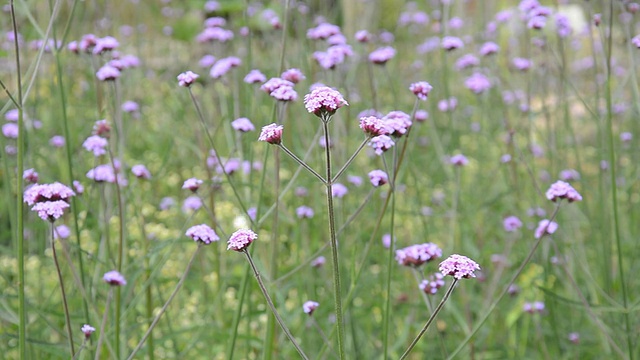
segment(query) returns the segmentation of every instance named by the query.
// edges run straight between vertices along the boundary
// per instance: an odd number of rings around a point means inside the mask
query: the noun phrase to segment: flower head
[[[117,271],[113,270],[108,272],[103,275],[103,280],[107,283],[113,286],[123,286],[127,284],[127,283],[123,275]]]
[[[85,337],[87,340],[96,329],[93,327],[87,324],[86,324],[81,327],[81,330],[85,336]]]
[[[552,184],[546,193],[546,198],[554,202],[555,202],[559,199],[566,199],[570,202],[577,201],[581,201],[582,197],[570,184],[563,181],[557,181],[556,183]]]
[[[465,86],[476,94],[480,94],[491,88],[492,85],[489,79],[484,75],[480,73],[475,73],[465,80]]]
[[[366,116],[360,118],[360,128],[367,134],[372,136],[387,135],[393,131],[389,128],[384,120],[375,116]]]
[[[396,55],[396,51],[393,47],[388,46],[382,47],[377,49],[370,53],[368,58],[371,63],[375,64],[382,65],[389,61]]]
[[[326,115],[333,115],[339,108],[348,104],[340,93],[340,92],[329,87],[324,86],[322,87],[317,87],[304,97],[304,101],[307,111],[314,114],[319,117],[322,117]]]
[[[71,234],[69,227],[63,224],[56,227],[55,228],[54,234],[53,234],[55,239],[59,238],[64,239],[68,238]]]
[[[377,155],[382,155],[382,153],[386,151],[395,145],[395,142],[389,136],[385,135],[379,135],[381,136],[376,136],[372,138],[368,145],[372,147]]]
[[[474,273],[475,270],[480,270],[479,266],[476,262],[465,256],[454,254],[441,262],[439,268],[440,272],[444,275],[449,275],[453,276],[457,279],[476,277]]]
[[[412,125],[411,119],[409,115],[401,111],[390,111],[383,119],[387,127],[390,131],[389,135],[399,137],[407,133],[407,132]]]
[[[307,218],[311,218],[314,216],[314,212],[313,209],[307,206],[301,206],[296,209],[296,214],[298,218],[302,219]]]
[[[51,201],[38,203],[33,206],[31,210],[36,211],[41,219],[46,220],[53,222],[59,218],[64,214],[65,209],[69,208],[69,204],[67,202],[60,200],[56,201]]]
[[[405,266],[418,267],[432,260],[442,256],[442,250],[435,244],[428,243],[412,245],[408,247],[396,250],[395,260],[401,265]]]
[[[5,137],[11,139],[16,139],[18,138],[19,128],[17,124],[13,123],[7,123],[2,126],[2,132]]]
[[[206,244],[220,240],[215,231],[206,224],[202,224],[191,227],[186,231],[185,235],[190,237],[197,242],[201,242]]]
[[[179,83],[179,86],[184,87],[190,87],[196,80],[199,76],[199,75],[191,71],[187,71],[182,73],[177,76],[177,79]]]
[[[297,92],[295,91],[293,87],[289,86],[281,86],[276,89],[272,91],[269,95],[277,100],[282,101],[293,101],[297,100],[298,96]]]
[[[319,305],[319,303],[314,301],[306,301],[303,305],[303,311],[307,314],[311,316],[314,311]]]
[[[446,36],[442,39],[441,46],[442,48],[447,51],[451,51],[460,48],[464,47],[464,43],[463,42],[460,38],[450,36]]]
[[[202,201],[199,196],[194,195],[185,199],[183,203],[183,207],[182,208],[184,212],[196,211],[197,210],[202,206]]]
[[[437,272],[431,275],[430,275],[428,279],[423,280],[419,285],[420,289],[427,294],[432,295],[436,294],[438,290],[445,285],[444,276],[442,273]]]
[[[506,232],[514,232],[521,227],[522,227],[522,222],[518,217],[514,216],[509,216],[503,220],[503,226]]]
[[[421,82],[412,83],[409,88],[418,98],[424,101],[426,101],[428,97],[429,93],[433,88],[428,82],[424,81],[419,81]]]
[[[318,268],[323,266],[326,262],[326,260],[324,256],[320,256],[311,261],[310,265],[313,267]]]
[[[268,143],[277,145],[281,143],[282,138],[283,126],[273,123],[263,127],[260,135],[258,139],[260,141],[264,141]]]
[[[106,37],[96,39],[96,42],[92,52],[95,55],[101,54],[108,51],[113,51],[119,46],[119,42],[114,37],[110,36],[104,36]]]
[[[188,189],[192,191],[192,192],[196,192],[199,188],[203,181],[199,179],[195,178],[192,178],[185,180],[183,184],[182,189]]]
[[[91,151],[97,157],[106,154],[106,148],[108,145],[108,141],[104,138],[97,135],[92,135],[84,141],[83,146],[87,151]]]
[[[465,166],[468,164],[468,160],[464,155],[460,154],[457,154],[453,156],[449,160],[451,164],[457,166]]]
[[[240,229],[233,233],[230,237],[228,241],[228,245],[227,250],[233,250],[239,252],[244,251],[253,241],[257,240],[258,236],[255,232],[247,229]]]
[[[255,130],[255,128],[252,122],[247,118],[242,117],[232,121],[231,126],[232,126],[234,130],[241,132],[247,132]]]
[[[285,71],[281,74],[281,78],[296,84],[305,79],[306,78],[302,72],[302,71],[296,68],[292,68]]]
[[[250,84],[263,83],[267,80],[265,75],[257,69],[253,69],[244,77],[243,81],[246,83]]]
[[[241,60],[236,57],[233,56],[221,59],[220,59],[213,65],[210,71],[210,77],[217,79],[223,76],[233,68],[237,67],[241,64]]]
[[[150,171],[145,167],[147,166],[140,164],[138,164],[133,166],[131,170],[132,170],[133,175],[140,179],[150,179],[151,175]]]
[[[96,77],[101,81],[113,81],[120,77],[120,70],[108,64],[107,64],[103,66],[96,72]]]
[[[31,169],[24,170],[23,174],[23,178],[26,182],[30,183],[34,183],[34,184],[38,182],[39,176],[35,169],[31,168]]]
[[[558,224],[554,222],[547,219],[542,219],[539,223],[535,231],[535,238],[538,239],[545,235],[546,234],[553,234],[558,228]]]
[[[346,186],[340,183],[334,183],[331,187],[331,191],[332,197],[341,198],[345,196],[348,192],[348,190]]]
[[[368,175],[371,182],[374,187],[378,187],[388,183],[388,177],[387,173],[381,170],[374,170],[370,172],[369,171]]]
[[[484,56],[488,56],[494,54],[498,52],[500,48],[499,47],[496,43],[492,42],[487,42],[482,45],[482,46],[479,51],[480,55]]]
[[[58,182],[50,184],[36,184],[26,189],[24,193],[24,202],[31,206],[37,203],[41,203],[61,200],[68,202],[71,196],[76,195],[70,188]]]

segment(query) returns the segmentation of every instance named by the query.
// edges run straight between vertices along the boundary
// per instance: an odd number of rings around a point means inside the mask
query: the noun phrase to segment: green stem
[[[628,308],[628,301],[626,283],[624,272],[622,244],[619,227],[620,227],[617,196],[616,169],[616,156],[614,146],[612,103],[611,85],[612,79],[611,75],[612,67],[612,33],[613,29],[614,3],[612,0],[609,7],[608,35],[606,53],[607,57],[606,66],[606,81],[605,94],[607,110],[607,124],[609,152],[610,175],[611,195],[614,222],[613,226],[617,250],[618,264],[618,271],[620,275],[620,282],[623,300],[624,311],[625,331],[629,355],[629,359],[633,360],[634,356],[633,351],[634,351],[632,339],[633,334],[631,326]]]
[[[395,204],[396,200],[395,195],[395,183],[397,172],[393,171],[392,176],[389,183],[390,189],[388,196],[391,196],[390,232],[390,236],[391,242],[388,250],[387,263],[386,293],[383,332],[383,359],[387,360],[388,356],[389,327],[390,325],[391,299],[391,283],[393,267],[394,251],[395,246],[394,235],[395,209]],[[394,147],[394,161],[391,169],[397,169],[397,147]],[[387,168],[385,160],[385,168]]]
[[[437,315],[443,307],[445,303],[448,299],[452,292],[455,286],[459,280],[454,277],[454,280],[441,301],[431,315],[427,322],[423,327],[416,337],[412,342],[407,349],[399,359],[400,360],[405,359],[409,354],[424,334]]]
[[[55,229],[54,224],[55,223],[51,222],[51,243],[53,258],[55,265],[59,281],[61,292],[63,306],[64,310],[69,346],[71,353],[72,357],[75,356],[75,352],[73,340],[73,334],[71,328],[71,324],[65,290],[63,279],[58,260],[57,256],[57,252],[55,246]]]
[[[303,359],[307,360],[308,358],[299,345],[287,327],[277,311],[262,281],[259,273],[248,251],[246,249],[242,251],[246,256],[253,271],[254,275],[265,298],[271,311],[275,317],[278,323],[284,332],[287,337],[292,343],[300,355]]]
[[[345,340],[342,308],[341,287],[338,254],[338,246],[335,225],[335,217],[332,190],[332,185],[331,164],[329,131],[328,127],[329,117],[322,117],[325,142],[326,168],[326,178],[328,182],[325,183],[327,188],[326,194],[327,198],[327,204],[331,245],[333,272],[334,294],[334,299],[336,318],[336,322],[338,333],[338,347],[340,360],[345,359],[344,338]]]
[[[449,356],[447,360],[454,359],[457,355],[475,335],[485,322],[501,300],[507,293],[510,287],[519,276],[531,259],[542,240],[546,234],[546,227],[542,236],[536,240],[528,255],[514,274],[508,283],[497,298],[477,323],[473,329],[467,336]],[[561,202],[558,202],[554,212],[549,219],[549,225],[554,220],[560,208]]]
[[[343,173],[353,161],[360,152],[368,142],[369,141],[371,137],[367,136],[360,145],[357,149],[332,179],[332,183],[335,183]]]
[[[19,46],[17,24],[15,14],[14,0],[10,0],[10,6],[13,31],[16,37],[14,44],[17,84],[18,91],[17,92],[19,106],[18,111],[19,116],[18,121],[17,155],[16,202],[17,224],[17,250],[18,272],[19,323],[19,353],[20,359],[26,359],[26,316],[25,293],[24,258],[24,216],[23,193],[23,181],[22,174],[24,170],[24,147],[25,138],[24,129],[23,96]]]
[[[234,315],[233,324],[233,330],[229,347],[227,359],[229,360],[233,360],[234,351],[238,333],[239,324],[242,312],[242,309],[247,291],[248,285],[248,280],[251,269],[247,266],[244,274],[242,280],[240,288],[240,296],[237,309]]]
[[[101,353],[101,347],[104,336],[104,330],[107,319],[108,312],[112,297],[113,297],[113,287],[110,287],[105,305],[105,309],[103,314],[103,318],[100,326],[100,330],[95,354],[95,360],[99,360]]]
[[[307,170],[317,178],[323,183],[326,183],[326,180],[308,165],[305,162],[298,158],[298,157],[282,144],[277,145],[288,155],[300,165]]]
[[[166,311],[168,307],[182,286],[187,277],[189,271],[192,266],[197,255],[202,248],[203,247],[202,243],[198,243],[198,248],[194,252],[174,290],[165,303],[137,345],[132,352],[127,358],[127,360],[133,359],[136,353],[140,350],[147,339],[150,335],[152,331],[159,321],[162,316]]]

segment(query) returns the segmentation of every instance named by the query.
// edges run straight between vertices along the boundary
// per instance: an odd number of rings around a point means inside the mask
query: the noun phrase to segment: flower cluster
[[[35,184],[27,188],[24,193],[24,202],[31,206],[32,206],[32,211],[36,211],[40,217],[44,220],[54,221],[62,216],[65,209],[69,207],[68,201],[70,200],[70,197],[76,194],[68,187],[58,182],[50,184]]]
[[[228,241],[228,245],[227,250],[233,250],[239,252],[244,251],[253,241],[257,240],[258,236],[255,232],[247,229],[240,229],[233,233],[230,237]]]
[[[428,97],[429,93],[433,88],[429,83],[424,81],[420,81],[420,82],[413,83],[411,84],[409,89],[421,100],[426,101]]]
[[[547,219],[544,219],[539,222],[534,235],[535,238],[538,239],[547,234],[553,234],[558,228],[558,224],[555,222],[551,221]]]
[[[444,276],[442,273],[437,272],[433,274],[427,279],[424,279],[419,285],[420,289],[427,294],[432,295],[436,294],[438,290],[445,285]]]
[[[184,87],[190,87],[196,81],[199,76],[199,75],[191,71],[187,71],[182,73],[177,76],[177,79],[179,83],[179,86]]]
[[[113,286],[123,286],[127,284],[127,283],[123,275],[117,271],[113,270],[108,272],[103,275],[103,280],[107,283]]]
[[[545,194],[548,199],[554,202],[558,200],[566,199],[570,202],[577,201],[581,201],[582,197],[570,184],[563,181],[557,181],[556,183],[552,184]]]
[[[423,243],[410,246],[402,249],[396,250],[396,254],[395,259],[400,265],[407,266],[417,267],[442,256],[442,251],[436,244],[430,243]]]
[[[260,141],[264,141],[270,144],[276,145],[281,144],[282,138],[283,126],[273,123],[263,127],[258,139]]]
[[[474,271],[481,270],[479,266],[476,262],[465,256],[454,254],[449,257],[440,263],[439,270],[444,275],[448,275],[452,276],[457,279],[461,279],[465,278],[476,277]]]
[[[322,86],[316,88],[304,97],[305,108],[306,108],[308,112],[312,113],[321,118],[327,115],[333,115],[336,111],[338,109],[348,104],[343,97],[340,92],[329,87]]]
[[[218,241],[220,239],[212,228],[205,224],[193,226],[186,231],[185,235],[191,237],[194,241],[203,243],[208,245],[212,242]]]
[[[311,316],[314,311],[319,305],[319,303],[314,301],[306,301],[303,305],[303,312]]]

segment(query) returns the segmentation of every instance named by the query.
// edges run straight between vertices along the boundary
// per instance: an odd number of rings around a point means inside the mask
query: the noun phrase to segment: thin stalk
[[[127,358],[127,360],[133,359],[136,353],[140,350],[147,339],[150,335],[152,331],[158,323],[163,314],[165,313],[168,307],[180,289],[186,279],[190,269],[192,266],[197,255],[202,248],[203,247],[202,243],[199,243],[197,248],[194,252],[174,290],[165,303],[137,345],[132,352]]]
[[[402,360],[406,358],[413,349],[420,339],[424,334],[437,315],[443,307],[445,303],[448,299],[452,292],[455,286],[459,280],[455,277],[454,280],[441,301],[431,315],[427,322],[423,327],[416,337],[398,360]]]
[[[55,246],[55,229],[54,224],[55,223],[51,222],[51,243],[53,258],[55,265],[59,281],[64,311],[69,345],[72,357],[75,356],[75,352],[73,340],[73,333],[71,329],[71,324],[65,290],[63,279],[58,260],[57,256],[57,252]]]
[[[332,183],[335,183],[343,173],[353,161],[359,153],[364,147],[371,138],[370,136],[367,136],[353,154],[342,167],[336,174],[332,179]]]
[[[344,338],[345,340],[342,307],[340,276],[338,254],[338,246],[335,225],[335,216],[333,203],[332,186],[331,164],[329,131],[328,127],[329,117],[322,117],[325,142],[326,168],[326,176],[327,182],[325,183],[327,188],[326,194],[327,198],[327,206],[329,221],[329,225],[333,270],[334,296],[334,301],[336,317],[336,322],[338,333],[338,348],[340,360],[345,359]]]
[[[391,196],[390,232],[390,236],[391,242],[388,251],[387,264],[386,292],[383,332],[383,359],[388,359],[388,354],[389,329],[390,323],[391,301],[391,281],[393,268],[394,252],[395,245],[394,236],[395,210],[396,197],[395,196],[395,184],[397,172],[394,171],[389,183],[390,189],[388,196]],[[397,147],[394,147],[394,161],[391,169],[397,169]],[[385,168],[387,168],[387,164],[385,160]],[[383,155],[383,160],[385,159]]]
[[[300,165],[307,170],[317,178],[323,183],[326,183],[326,180],[319,174],[303,161],[300,159],[292,152],[282,144],[277,145],[288,155]]]
[[[625,275],[624,276],[623,255],[621,236],[619,228],[620,226],[618,209],[616,171],[616,156],[614,146],[613,122],[611,84],[612,80],[611,74],[612,68],[612,40],[614,3],[612,0],[609,4],[609,13],[607,46],[606,50],[607,54],[606,69],[607,68],[605,94],[607,110],[607,125],[609,152],[610,174],[611,196],[613,210],[614,230],[618,261],[617,261],[624,308],[625,332],[630,360],[634,359],[632,338],[633,334],[631,326],[628,308],[628,300]]]
[[[107,299],[105,305],[105,309],[103,314],[103,318],[100,327],[100,331],[96,348],[95,356],[95,360],[99,360],[100,358],[101,351],[101,347],[104,336],[104,330],[107,319],[108,312],[112,297],[113,297],[113,287],[110,287],[109,291],[107,295]]]
[[[234,351],[237,338],[239,325],[242,312],[242,309],[247,291],[248,285],[248,280],[250,272],[251,271],[249,266],[247,266],[244,274],[242,280],[240,288],[240,296],[237,309],[234,315],[233,323],[232,327],[233,329],[230,342],[227,359],[229,360],[233,360]]]
[[[287,337],[292,343],[300,355],[303,359],[308,360],[308,358],[299,345],[287,327],[277,311],[262,281],[259,273],[248,251],[245,248],[242,252],[245,254],[253,271],[254,275],[265,298],[271,311],[275,317],[278,323],[284,332]]]
[[[473,337],[483,325],[493,311],[515,281],[522,272],[531,259],[543,239],[546,235],[546,227],[543,233],[544,235],[537,239],[531,249],[525,260],[521,264],[508,283],[497,298],[477,323],[476,325],[467,336],[449,356],[447,360],[454,359],[456,356]],[[554,220],[560,208],[561,202],[558,202],[554,212],[549,219],[549,224]]]
[[[17,228],[17,250],[18,272],[19,323],[19,353],[20,359],[26,359],[26,316],[25,293],[24,258],[24,216],[23,193],[23,180],[22,176],[24,169],[24,144],[25,140],[24,127],[23,99],[22,82],[20,60],[18,35],[15,13],[14,1],[10,0],[10,7],[13,32],[16,37],[14,44],[17,84],[17,94],[19,106],[18,111],[19,116],[18,121],[17,156],[16,198]]]

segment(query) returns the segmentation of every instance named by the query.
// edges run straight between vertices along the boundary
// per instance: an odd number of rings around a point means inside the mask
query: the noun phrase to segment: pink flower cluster
[[[250,230],[246,229],[240,229],[233,233],[230,237],[228,241],[228,245],[227,250],[233,250],[239,252],[244,251],[253,241],[257,240],[258,237],[256,233]]]
[[[436,244],[430,243],[423,243],[410,246],[402,249],[396,250],[395,260],[401,265],[406,266],[418,267],[432,260],[442,256],[442,251]]]
[[[303,305],[303,312],[311,316],[314,311],[319,305],[319,303],[314,301],[306,301]]]
[[[444,275],[448,275],[452,276],[457,279],[476,277],[474,271],[481,270],[479,266],[476,262],[465,256],[454,254],[449,257],[440,263],[439,270]]]
[[[203,243],[208,245],[212,242],[218,241],[220,239],[212,228],[205,224],[200,224],[189,228],[184,235],[191,237],[194,241]]]
[[[281,144],[282,138],[283,126],[273,123],[263,127],[258,139],[260,141],[264,141],[270,144],[274,144],[276,145]]]
[[[304,97],[305,108],[306,108],[308,112],[312,113],[321,118],[328,115],[332,115],[340,108],[348,104],[340,92],[329,87],[322,86],[316,88]]]
[[[420,99],[424,101],[426,101],[428,97],[429,93],[433,88],[428,82],[424,81],[420,81],[420,82],[413,83],[411,84],[409,89]]]
[[[563,181],[557,181],[556,183],[552,184],[546,193],[546,198],[554,202],[558,200],[566,199],[570,202],[577,201],[581,201],[582,197],[570,184]]]
[[[551,221],[547,219],[544,219],[539,222],[534,234],[534,238],[538,239],[547,234],[553,234],[558,228],[558,224],[555,222]]]
[[[113,270],[108,272],[103,275],[103,280],[110,285],[115,286],[123,286],[127,284],[127,283],[123,275],[117,271]]]
[[[184,87],[190,87],[196,81],[199,76],[199,75],[191,71],[187,71],[182,73],[177,76],[177,79],[179,83],[179,86]]]
[[[424,279],[419,285],[420,289],[427,294],[432,295],[436,294],[438,290],[445,285],[444,276],[442,273],[437,272],[431,275],[430,275],[428,279]]]

